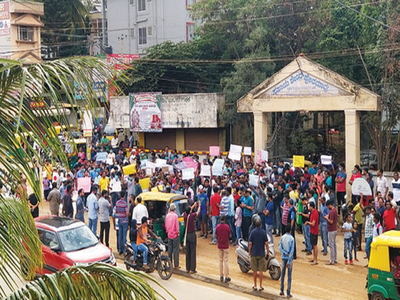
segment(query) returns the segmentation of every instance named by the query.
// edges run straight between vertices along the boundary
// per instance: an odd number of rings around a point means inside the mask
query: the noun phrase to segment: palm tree
[[[62,98],[78,111],[83,109],[74,99],[73,94],[75,86],[86,91],[86,102],[83,106],[94,112],[94,108],[99,105],[96,94],[91,83],[95,81],[103,81],[112,77],[106,63],[94,57],[83,57],[81,58],[72,58],[25,66],[19,61],[0,59],[0,181],[7,184],[15,190],[21,181],[21,176],[25,176],[37,195],[40,195],[39,183],[32,168],[35,160],[43,165],[42,157],[35,152],[30,143],[29,139],[37,144],[48,153],[59,157],[63,162],[68,163],[52,122],[56,120],[61,124],[69,124],[63,113],[64,107],[61,103]],[[58,273],[43,276],[37,280],[28,282],[24,287],[18,288],[25,279],[32,280],[36,269],[42,262],[40,241],[32,218],[25,199],[10,199],[0,194],[0,298],[15,299],[155,299],[161,296],[150,287],[147,281],[152,279],[138,272],[130,272],[102,264],[97,264],[84,267],[75,266]],[[31,108],[32,104],[44,95],[50,100],[41,108]],[[27,147],[19,147],[23,143]]]

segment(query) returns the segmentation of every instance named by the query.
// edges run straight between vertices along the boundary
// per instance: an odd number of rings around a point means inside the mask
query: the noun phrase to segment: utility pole
[[[105,53],[106,51],[106,47],[108,44],[106,28],[106,0],[102,0],[102,52]]]

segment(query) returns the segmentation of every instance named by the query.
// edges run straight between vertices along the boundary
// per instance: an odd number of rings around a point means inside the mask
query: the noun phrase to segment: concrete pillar
[[[345,152],[346,162],[347,182],[350,179],[352,170],[356,164],[360,165],[360,119],[359,112],[355,110],[345,110]],[[351,196],[351,185],[347,184],[347,189],[348,201]]]
[[[184,129],[179,128],[177,129],[176,130],[176,150],[180,151],[184,151],[185,149],[185,138]]]
[[[254,116],[254,152],[256,152],[259,150],[265,150],[266,146],[266,142],[268,137],[268,128],[267,117],[267,113],[259,112],[253,112]]]

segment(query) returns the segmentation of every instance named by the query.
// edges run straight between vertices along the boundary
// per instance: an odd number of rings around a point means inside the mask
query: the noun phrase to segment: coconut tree
[[[43,157],[34,150],[32,144],[34,143],[44,150],[45,156],[58,159],[66,165],[67,160],[52,121],[68,125],[63,102],[69,103],[73,114],[85,108],[91,110],[95,114],[94,108],[99,105],[96,92],[91,82],[112,79],[106,63],[94,57],[83,57],[51,61],[40,64],[25,65],[20,61],[0,59],[0,182],[5,183],[14,191],[19,186],[22,176],[26,177],[34,192],[40,195],[39,181],[32,167],[35,162],[43,165]],[[58,273],[43,276],[36,280],[30,281],[35,276],[35,270],[42,264],[41,247],[35,226],[26,202],[26,195],[22,195],[21,199],[7,198],[0,192],[0,298],[25,299],[155,299],[161,296],[152,289],[147,282],[150,278],[137,272],[130,272],[102,264],[97,264],[84,267],[75,266]],[[81,104],[74,100],[73,94],[75,87],[84,90],[85,102]],[[42,102],[44,95],[47,100]],[[23,282],[27,283],[21,288]]]

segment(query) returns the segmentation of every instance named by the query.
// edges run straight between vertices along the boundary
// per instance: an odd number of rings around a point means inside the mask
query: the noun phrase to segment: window
[[[147,34],[148,36],[152,36],[152,29],[153,29],[150,25],[147,30]]]
[[[187,9],[191,9],[191,6],[196,3],[196,0],[186,0],[186,7]]]
[[[145,11],[146,9],[146,0],[138,0],[138,11]]]
[[[142,45],[147,44],[147,27],[142,27],[144,28],[139,28],[139,45]]]
[[[48,247],[57,247],[58,245],[58,243],[55,234],[52,232],[47,231],[39,229],[38,228],[38,232],[39,238],[42,244]]]
[[[187,22],[186,25],[186,36],[187,34],[186,41],[188,42],[195,39],[195,24],[191,22]]]
[[[135,30],[136,29],[132,28],[130,30],[130,38],[133,39],[135,35]]]
[[[33,41],[33,27],[23,26],[19,26],[19,40],[22,41]]]
[[[134,5],[134,0],[129,0],[129,4],[132,5]]]

